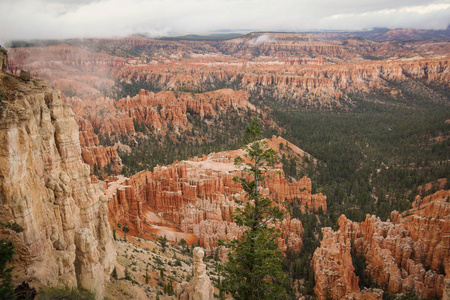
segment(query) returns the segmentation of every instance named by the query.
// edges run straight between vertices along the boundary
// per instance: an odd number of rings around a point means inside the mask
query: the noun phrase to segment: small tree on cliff
[[[126,235],[129,231],[129,227],[128,229],[127,224],[126,222],[123,226],[122,231],[123,229],[124,235],[124,240],[127,241],[126,236]]]
[[[261,137],[261,128],[257,119],[253,119],[250,125],[246,127],[245,132],[246,137],[244,141],[247,145],[242,148],[245,152],[246,162],[240,157],[235,158],[235,165],[242,167],[242,177],[234,177],[234,181],[240,183],[246,194],[247,201],[234,200],[242,207],[235,210],[233,219],[238,225],[247,228],[240,237],[228,243],[224,242],[220,243],[231,249],[228,255],[229,260],[221,267],[221,271],[223,280],[220,284],[220,289],[229,293],[235,299],[286,299],[287,295],[284,286],[288,277],[282,271],[283,256],[278,248],[277,238],[280,231],[271,225],[273,221],[282,219],[282,213],[277,206],[272,205],[272,201],[267,197],[262,196],[259,189],[261,185],[268,177],[267,171],[276,161],[276,152],[268,147],[267,142],[260,141]]]

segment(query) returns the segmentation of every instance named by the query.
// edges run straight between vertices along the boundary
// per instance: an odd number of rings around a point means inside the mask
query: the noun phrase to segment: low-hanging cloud
[[[376,27],[432,29],[442,29],[447,27],[450,19],[450,0],[340,0],[278,0],[144,0],[30,0],[16,1],[0,0],[0,10],[2,14],[0,21],[0,43],[8,40],[27,39],[52,39],[86,37],[111,37],[142,33],[152,36],[167,35],[171,33],[205,33],[224,29],[237,30],[241,29],[250,30],[355,30]]]

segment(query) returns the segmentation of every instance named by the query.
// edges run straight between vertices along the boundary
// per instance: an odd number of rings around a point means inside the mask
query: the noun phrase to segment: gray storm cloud
[[[277,1],[269,0],[124,0],[24,0],[20,1],[0,0],[0,10],[2,14],[0,21],[0,42],[17,39],[51,39],[81,37],[108,37],[129,35],[135,33],[145,33],[151,36],[166,35],[170,33],[204,33],[225,29],[236,30],[240,29],[251,30],[356,30],[375,27],[433,29],[443,29],[449,25],[450,15],[450,0],[370,0],[281,0]]]

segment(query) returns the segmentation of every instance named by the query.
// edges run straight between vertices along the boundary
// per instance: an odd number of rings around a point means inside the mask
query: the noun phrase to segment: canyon
[[[40,47],[15,48],[9,49],[9,72],[18,75],[21,69],[26,70],[32,75],[47,80],[51,86],[63,92],[63,100],[73,107],[80,130],[83,159],[98,176],[106,167],[110,174],[119,174],[122,169],[122,162],[117,152],[121,145],[117,144],[121,136],[147,137],[148,133],[165,136],[169,127],[178,135],[193,129],[193,125],[188,116],[200,117],[202,122],[209,123],[220,120],[216,117],[231,107],[237,111],[250,110],[266,113],[272,109],[285,106],[290,109],[351,110],[373,100],[367,99],[375,91],[383,99],[374,101],[386,105],[410,105],[412,97],[422,97],[424,93],[431,101],[442,103],[442,96],[435,86],[441,86],[445,92],[449,87],[449,43],[445,40],[400,43],[378,42],[356,37],[346,37],[342,39],[325,39],[319,34],[267,33],[252,33],[235,39],[223,41],[173,41],[157,40],[136,36],[120,39],[102,39],[68,40],[63,44]],[[191,137],[201,141],[205,137],[200,135]],[[135,56],[136,51],[141,51],[141,56]],[[255,104],[263,107],[257,111]]]
[[[133,82],[165,90],[201,90],[211,86],[217,89],[234,84],[240,89],[258,93],[269,92],[276,98],[290,98],[307,107],[334,108],[352,106],[351,94],[357,92],[365,93],[376,88],[401,98],[392,82],[435,82],[448,87],[449,78],[448,65],[448,54],[449,46],[447,41],[421,42],[400,44],[375,42],[361,38],[348,38],[341,40],[321,40],[310,34],[253,33],[236,39],[220,42],[159,41],[137,37],[126,40],[86,40],[82,46],[77,41],[72,44],[35,48],[10,48],[9,70],[15,74],[21,69],[28,70],[31,74],[45,79],[69,96],[95,97],[101,95],[114,95],[112,88],[116,81],[127,83]],[[118,54],[110,49],[118,46],[122,42],[142,50],[141,57],[126,57],[126,53]],[[98,53],[100,47],[105,53]]]
[[[188,299],[197,285],[206,299],[213,294],[214,272],[207,279],[202,260],[225,259],[228,250],[218,245],[220,240],[233,240],[245,230],[233,222],[233,213],[238,206],[234,199],[245,200],[244,190],[232,178],[243,174],[234,164],[235,158],[245,154],[242,149],[228,147],[231,139],[237,144],[240,138],[231,128],[257,116],[270,137],[264,140],[278,155],[280,162],[269,171],[271,176],[260,188],[284,213],[284,220],[271,225],[280,229],[279,247],[286,257],[310,257],[305,269],[312,268],[314,293],[318,299],[381,299],[385,296],[412,293],[423,298],[450,297],[449,183],[419,187],[416,198],[402,212],[392,211],[387,221],[369,213],[364,220],[336,213],[338,204],[350,210],[362,210],[358,200],[343,197],[359,186],[345,186],[339,178],[332,190],[318,186],[317,182],[326,182],[331,173],[319,174],[319,168],[344,168],[340,161],[315,158],[281,136],[292,131],[307,131],[318,140],[320,128],[309,129],[293,124],[282,127],[281,112],[299,112],[355,113],[375,105],[374,115],[388,108],[417,110],[426,105],[441,106],[444,114],[448,109],[450,43],[446,40],[389,42],[372,40],[336,33],[251,33],[230,40],[216,41],[159,40],[136,36],[114,39],[67,40],[57,45],[8,49],[8,58],[1,50],[0,139],[0,221],[24,227],[21,233],[2,226],[0,234],[14,241],[18,253],[14,263],[22,278],[42,287],[69,287],[95,292],[97,299],[109,294],[108,288],[118,293],[117,279],[109,283],[111,272],[117,267],[124,277],[131,258],[126,249],[134,244],[133,254],[141,260],[138,271],[132,270],[137,282],[144,283],[142,275],[149,257],[155,261],[151,279],[152,293],[158,293],[165,276],[158,274],[160,257],[171,261],[171,271],[177,279],[175,291],[179,299]],[[130,155],[147,142],[164,154],[179,147],[198,147],[203,153],[149,168],[142,160],[157,153],[144,150],[135,162],[137,172],[130,175]],[[183,240],[189,247],[200,246],[194,253],[194,276],[188,285],[172,264],[181,264],[186,277],[189,257],[181,244]],[[438,137],[426,131],[427,146],[439,142],[430,152],[430,157],[441,148],[448,149],[448,127],[440,126]],[[366,193],[375,199],[371,209],[383,201],[392,202],[393,195],[377,195],[374,188]],[[306,289],[304,280],[292,279],[293,291],[299,297]],[[346,150],[351,148],[346,134],[330,138],[328,144],[342,139]],[[228,151],[207,152],[212,140]],[[364,156],[370,155],[369,141],[365,140],[359,146]],[[408,33],[396,30],[382,33],[384,39]],[[167,240],[173,259],[164,254],[163,238]],[[432,162],[433,168],[448,163],[443,159]],[[229,140],[214,139],[228,130]],[[402,196],[406,200],[416,191],[412,188]],[[389,159],[376,157],[382,167]],[[378,169],[370,174],[369,181],[382,170]],[[185,261],[179,263],[175,255],[183,255]],[[406,129],[405,136],[418,137]],[[326,153],[334,150],[325,146],[322,151]],[[385,170],[399,166],[392,162]],[[153,251],[142,249],[150,244]],[[149,289],[138,293],[149,295]],[[419,36],[424,32],[410,32]]]
[[[206,120],[212,122],[218,119],[219,115],[230,109],[238,111],[257,110],[248,100],[248,93],[241,91],[233,91],[228,88],[199,94],[170,92],[172,91],[154,93],[142,89],[137,96],[120,99],[116,101],[109,98],[101,98],[93,100],[83,100],[77,97],[66,99],[66,103],[70,104],[76,115],[76,120],[80,130],[80,142],[84,161],[91,166],[91,172],[95,168],[102,170],[109,164],[116,173],[120,173],[122,162],[116,150],[124,149],[118,141],[124,136],[133,136],[144,137],[147,133],[166,134],[170,129],[178,135],[193,129],[194,125],[188,118],[193,116],[198,117],[201,121]],[[111,146],[100,145],[99,136],[109,141],[105,144],[115,144]],[[129,149],[125,145],[125,152]]]

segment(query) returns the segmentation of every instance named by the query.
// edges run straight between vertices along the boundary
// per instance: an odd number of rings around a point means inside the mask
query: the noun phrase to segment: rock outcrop
[[[204,253],[201,247],[197,247],[193,249],[194,265],[194,275],[189,283],[183,282],[176,287],[177,300],[210,300],[214,299],[214,288],[209,277],[206,273],[206,266],[203,261]]]
[[[66,98],[65,102],[71,105],[76,115],[76,119],[80,129],[80,140],[84,162],[90,165],[91,171],[102,170],[107,166],[118,175],[122,167],[122,162],[117,152],[117,146],[110,146],[122,136],[137,136],[142,137],[146,134],[153,133],[166,133],[170,128],[180,134],[185,131],[193,128],[193,123],[188,121],[189,116],[197,116],[202,120],[217,120],[219,114],[231,109],[242,110],[255,108],[248,100],[249,96],[247,92],[224,89],[215,91],[197,94],[189,93],[162,92],[156,93],[141,90],[138,95],[121,99],[117,101],[103,97],[92,100],[83,100],[77,97]],[[101,138],[104,144],[100,143]]]
[[[318,295],[319,299],[325,299],[331,297],[334,299],[341,299],[348,294],[359,291],[358,278],[354,273],[354,268],[352,264],[352,258],[350,252],[351,246],[349,241],[345,241],[343,236],[332,231],[330,227],[322,229],[323,238],[321,243],[321,247],[316,250],[314,254],[312,264],[315,271],[315,280],[316,284],[313,291]]]
[[[25,230],[19,234],[28,250],[30,261],[26,271],[28,276],[37,278],[44,286],[57,287],[79,288],[95,292],[98,299],[102,299],[103,283],[108,279],[115,262],[115,250],[108,218],[107,198],[103,194],[103,186],[91,183],[89,167],[82,162],[78,128],[71,108],[61,100],[60,94],[47,86],[43,81],[32,78],[27,83],[10,74],[1,73],[1,89],[6,98],[6,103],[0,111],[0,203],[12,216],[10,221],[21,225]]]
[[[324,237],[320,246],[314,254],[313,263],[315,271],[316,285],[315,290],[319,298],[325,299],[327,290],[329,296],[338,295],[343,296],[355,291],[354,281],[347,278],[354,278],[352,262],[348,260],[349,245],[353,242],[357,255],[363,255],[366,261],[365,273],[389,294],[393,294],[413,292],[421,297],[426,298],[437,296],[442,297],[444,292],[444,278],[450,278],[450,241],[448,237],[450,225],[450,190],[441,190],[431,195],[423,198],[418,196],[414,204],[414,208],[407,211],[402,215],[395,211],[391,212],[391,220],[384,222],[374,216],[367,215],[365,222],[358,223],[350,221],[343,214],[339,219],[339,229],[336,233],[327,228],[323,229]],[[351,273],[348,277],[343,275]]]
[[[80,135],[80,144],[82,148],[82,155],[83,161],[89,165],[92,173],[95,170],[102,170],[109,165],[111,170],[120,173],[122,166],[122,161],[118,154],[116,147],[112,146],[106,146],[100,145],[98,135],[94,131],[92,124],[87,120],[81,117],[76,117],[76,120],[79,127]]]
[[[206,119],[217,119],[217,114],[230,108],[239,109],[256,109],[253,105],[249,103],[249,96],[247,92],[223,89],[209,92],[196,94],[192,93],[161,92],[155,93],[141,89],[138,95],[121,99],[117,101],[107,98],[98,98],[94,100],[82,100],[77,97],[65,100],[72,105],[79,121],[84,125],[80,127],[89,131],[91,127],[96,129],[99,135],[111,137],[121,135],[133,135],[138,132],[143,133],[154,132],[152,133],[166,132],[170,125],[176,132],[182,132],[193,126],[188,121],[188,116],[193,115],[199,116],[201,120]]]
[[[122,220],[131,222],[138,232],[142,232],[144,222],[147,222],[144,207],[173,224],[185,232],[192,232],[198,237],[200,245],[204,247],[208,255],[213,255],[219,239],[230,239],[239,235],[242,229],[232,222],[232,215],[236,207],[235,198],[241,199],[245,198],[244,192],[241,186],[233,181],[233,177],[240,174],[234,164],[234,158],[239,155],[243,156],[243,150],[231,151],[211,154],[202,158],[196,158],[166,166],[154,168],[153,172],[143,171],[132,176],[128,179],[119,179],[122,183],[118,184],[113,181],[108,184],[107,192],[109,200],[110,221],[114,224]],[[284,203],[296,203],[303,212],[317,212],[321,209],[326,212],[326,197],[321,194],[312,194],[311,180],[305,177],[298,181],[289,182],[282,174],[281,166],[277,166],[273,171],[272,179],[266,181],[261,188],[261,192],[269,197],[284,210]],[[284,250],[289,249],[299,251],[302,243],[303,227],[299,220],[291,219],[287,212],[284,221],[277,225],[282,231],[282,239],[280,239],[280,248]],[[278,137],[273,137],[268,143],[277,147],[281,144],[288,145],[287,141]],[[300,156],[310,156],[291,144],[292,149],[297,149]]]

